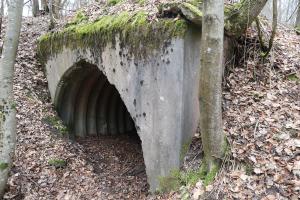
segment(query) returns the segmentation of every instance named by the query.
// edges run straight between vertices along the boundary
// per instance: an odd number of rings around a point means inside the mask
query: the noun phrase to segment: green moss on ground
[[[287,79],[291,81],[299,82],[299,80],[300,80],[296,74],[291,74],[287,76]]]
[[[9,166],[9,164],[8,163],[0,162],[0,170],[4,170],[8,168]]]
[[[200,167],[196,170],[184,171],[176,170],[172,170],[169,176],[160,178],[159,192],[163,192],[178,191],[179,188],[183,186],[193,186],[200,180],[204,181],[203,182],[204,186],[211,184],[214,180],[219,171],[221,164],[222,163],[217,160],[213,161],[211,165],[209,171],[208,165],[205,158],[203,158],[203,161]],[[226,157],[230,152],[230,147],[226,139],[222,147],[224,151],[224,157]],[[183,145],[181,153],[181,157],[187,152],[190,145],[190,142],[188,142]]]
[[[166,177],[161,177],[159,180],[159,192],[162,193],[173,191],[178,191],[179,188],[183,186],[195,186],[195,185],[199,180],[203,180],[204,185],[206,186],[213,182],[213,181],[219,170],[219,168],[217,165],[212,167],[212,168],[209,173],[206,166],[207,165],[201,165],[201,167],[197,170],[184,171],[176,170],[171,171],[170,175]]]
[[[87,22],[88,21],[88,17],[81,11],[78,11],[75,16],[70,22],[66,24],[66,27],[68,27],[76,25]]]
[[[64,160],[62,159],[50,159],[49,161],[48,159],[48,164],[57,168],[62,168],[66,166],[67,164],[68,163]]]
[[[187,29],[187,22],[183,20],[163,19],[156,22],[149,22],[147,18],[147,14],[143,12],[138,12],[133,15],[123,11],[121,14],[105,16],[92,23],[83,24],[70,26],[59,32],[49,33],[41,36],[38,41],[38,50],[42,62],[51,55],[56,54],[62,51],[63,47],[67,47],[72,49],[76,49],[80,48],[84,49],[91,48],[101,52],[109,43],[114,46],[116,42],[116,38],[118,35],[122,48],[126,47],[130,54],[134,54],[136,58],[147,57],[155,49],[159,49],[165,45],[165,41],[175,37],[183,37]]]
[[[213,182],[215,177],[217,174],[220,168],[220,166],[219,165],[215,163],[212,165],[210,170],[208,170],[208,166],[206,162],[204,161],[200,167],[199,172],[199,176],[202,181],[203,179],[203,184],[206,186]]]
[[[113,6],[118,4],[124,0],[108,0],[107,2],[109,6]]]
[[[45,121],[54,128],[61,134],[64,135],[68,134],[68,128],[62,123],[61,119],[56,116],[48,116],[44,118]]]
[[[146,0],[136,0],[137,3],[142,6],[146,3]]]

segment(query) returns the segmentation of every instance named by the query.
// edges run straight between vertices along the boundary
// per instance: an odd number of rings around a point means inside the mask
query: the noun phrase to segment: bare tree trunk
[[[53,0],[49,0],[48,8],[49,8],[50,21],[49,30],[53,29],[55,24],[54,22],[53,11]]]
[[[62,9],[61,0],[52,0],[52,6],[53,4],[52,10],[53,14],[56,19],[59,19],[60,15],[60,10]]]
[[[12,164],[12,157],[14,153],[15,142],[16,138],[16,116],[15,105],[13,97],[13,81],[14,67],[21,26],[23,4],[23,0],[11,0],[8,9],[8,22],[5,36],[2,56],[0,62],[0,195],[2,198],[8,177],[8,174]]]
[[[48,1],[46,0],[41,0],[41,6],[43,9],[45,13],[49,13]]]
[[[205,0],[203,8],[202,33],[200,58],[201,60],[200,72],[201,76],[199,84],[200,122],[200,128],[202,141],[205,157],[205,171],[208,173],[216,173],[216,167],[218,167],[220,163],[219,161],[223,158],[225,149],[225,137],[222,128],[222,107],[221,103],[222,97],[222,77],[223,67],[222,65],[223,49],[224,25],[224,0]]]
[[[1,0],[0,16],[0,36],[1,34],[2,30],[2,26],[4,11],[4,0]]]
[[[299,27],[300,30],[300,4],[300,0],[299,0],[298,5],[297,14],[295,26],[298,27]]]
[[[39,10],[39,0],[32,0],[32,13],[35,18],[38,14]]]

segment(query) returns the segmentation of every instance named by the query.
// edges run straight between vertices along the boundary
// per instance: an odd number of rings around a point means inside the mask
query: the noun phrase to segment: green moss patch
[[[118,4],[123,1],[121,0],[108,0],[107,2],[109,6],[113,6]]]
[[[192,141],[190,138],[190,140],[183,144],[180,152],[180,160],[183,161],[185,156],[187,153],[190,147]]]
[[[49,161],[48,159],[48,164],[57,168],[62,168],[66,166],[67,164],[68,163],[64,160],[62,159],[50,159]]]
[[[122,48],[124,47],[137,58],[145,57],[152,54],[153,50],[162,48],[167,40],[176,37],[183,37],[187,29],[187,24],[184,20],[164,19],[150,23],[147,18],[147,14],[143,12],[138,12],[134,14],[131,14],[124,12],[118,15],[111,15],[102,17],[92,23],[82,24],[75,26],[70,26],[59,32],[49,33],[40,37],[38,41],[38,52],[42,61],[46,60],[51,55],[56,54],[62,51],[63,47],[67,47],[73,49],[93,49],[100,53],[109,43],[114,47],[116,42],[116,38],[118,37]]]
[[[9,164],[4,162],[0,162],[0,170],[4,170],[8,168],[9,166]]]
[[[75,16],[70,22],[66,24],[66,27],[68,27],[76,25],[87,22],[88,21],[88,17],[81,11],[78,11]]]
[[[287,77],[288,80],[297,82],[298,84],[300,82],[300,78],[296,75],[298,74],[289,74]]]
[[[43,121],[44,121],[51,126],[58,132],[63,135],[64,135],[68,134],[68,130],[69,131],[67,127],[62,123],[61,119],[56,116],[48,116],[43,119]]]
[[[199,170],[195,170],[185,171],[175,170],[171,171],[170,175],[166,177],[161,177],[159,180],[160,185],[159,186],[159,192],[164,193],[164,192],[177,191],[180,187],[185,186],[193,186],[200,180],[204,180],[204,184],[207,185],[213,180],[217,172],[215,169],[212,173],[208,174],[201,168],[197,169]]]

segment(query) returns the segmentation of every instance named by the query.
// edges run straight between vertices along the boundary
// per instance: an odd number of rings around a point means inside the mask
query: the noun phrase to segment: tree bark
[[[52,10],[53,14],[56,19],[59,19],[60,15],[60,10],[62,9],[61,0],[52,0],[52,6],[53,4]]]
[[[36,17],[38,15],[39,9],[39,0],[32,0],[32,11],[33,17]]]
[[[45,13],[49,13],[48,1],[46,0],[41,0],[41,6],[43,9]]]
[[[11,0],[8,9],[8,21],[7,28],[5,36],[2,56],[0,62],[0,197],[3,196],[4,190],[7,182],[9,170],[10,170],[12,162],[12,157],[14,153],[15,142],[16,138],[16,116],[15,105],[13,97],[13,81],[14,67],[21,26],[23,4],[23,0]]]
[[[49,8],[50,21],[49,30],[52,30],[54,27],[55,26],[53,14],[53,0],[49,0],[48,8]]]
[[[220,164],[219,160],[223,158],[225,149],[225,137],[222,128],[222,107],[221,103],[222,99],[222,76],[223,68],[222,64],[223,52],[223,45],[224,29],[219,27],[224,27],[224,0],[205,0],[203,8],[202,33],[201,44],[201,50],[200,57],[201,61],[200,70],[199,94],[200,124],[201,135],[205,158],[205,163],[208,173],[212,171],[216,165]]]
[[[0,16],[0,36],[1,34],[2,30],[2,26],[4,11],[4,0],[1,0]]]
[[[299,0],[298,4],[297,15],[296,20],[295,27],[298,27],[300,30],[300,0]]]

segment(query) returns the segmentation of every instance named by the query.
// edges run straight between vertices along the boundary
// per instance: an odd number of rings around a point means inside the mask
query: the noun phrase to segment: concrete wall
[[[93,75],[95,71],[82,70],[87,65],[81,65],[82,61],[96,66],[105,76],[110,84],[114,85],[134,121],[135,126],[142,142],[142,146],[148,180],[152,191],[158,188],[159,183],[158,178],[169,175],[170,170],[178,168],[181,162],[180,157],[182,146],[190,140],[196,130],[199,116],[198,109],[198,89],[199,69],[200,33],[193,31],[189,31],[183,40],[179,38],[168,41],[166,47],[155,51],[152,55],[144,59],[137,59],[133,56],[129,55],[126,49],[120,47],[119,43],[113,46],[108,44],[101,53],[91,49],[72,49],[64,48],[62,52],[52,56],[46,61],[46,68],[50,94],[55,105],[59,105],[65,109],[70,105],[74,98],[81,98],[81,96],[87,96],[93,89],[92,85],[93,80],[88,79],[84,84],[89,84],[79,96],[70,95],[68,100],[63,93],[67,92],[71,94],[73,90],[82,90],[79,86],[75,88],[76,83],[81,77]],[[72,124],[80,124],[83,118],[89,122],[90,118],[69,116],[68,112],[65,112],[65,119],[73,119]],[[65,84],[72,84],[73,89],[63,90]],[[71,75],[74,70],[78,70],[76,79]],[[77,136],[85,136],[81,132]],[[87,113],[81,111],[77,113]],[[75,130],[81,130],[80,127]]]

